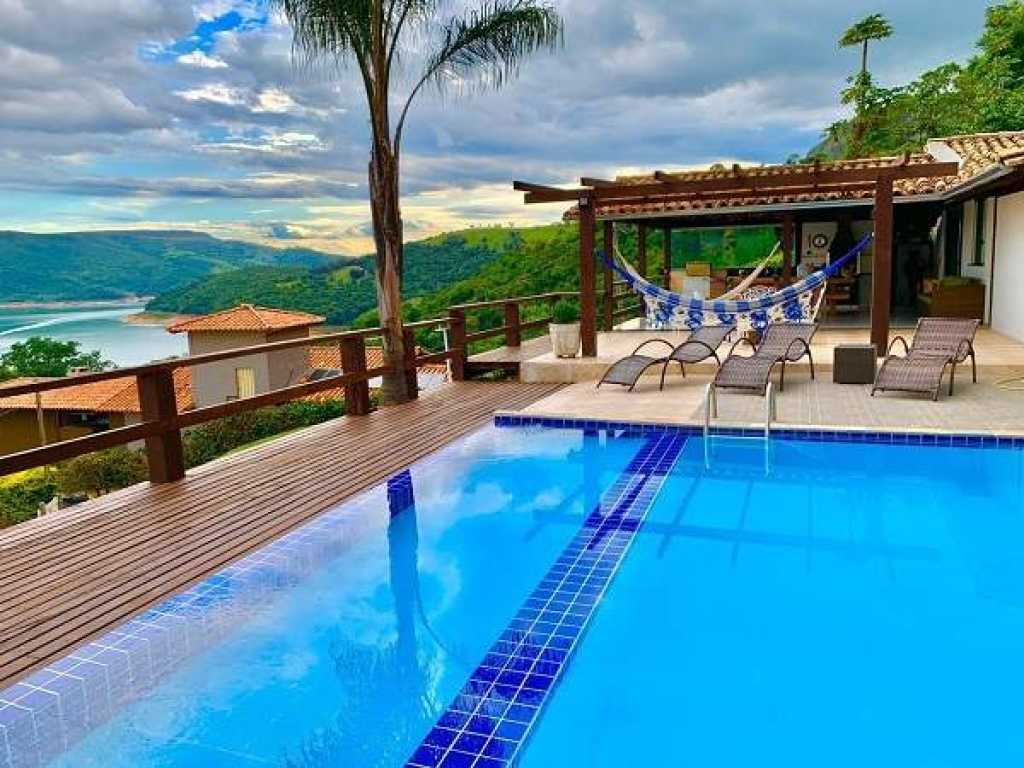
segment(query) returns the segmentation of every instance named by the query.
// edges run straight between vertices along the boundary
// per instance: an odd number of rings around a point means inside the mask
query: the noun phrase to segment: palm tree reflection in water
[[[289,768],[364,768],[400,765],[444,710],[444,703],[437,700],[432,691],[430,658],[420,661],[417,642],[417,615],[430,636],[446,654],[445,649],[427,621],[420,597],[418,566],[418,522],[411,474],[406,470],[388,481],[388,506],[390,517],[388,529],[389,574],[396,619],[395,642],[375,648],[359,643],[357,638],[339,637],[332,646],[336,672],[343,683],[344,699],[339,705],[339,714],[334,725],[312,735],[294,756],[287,757],[283,764]]]

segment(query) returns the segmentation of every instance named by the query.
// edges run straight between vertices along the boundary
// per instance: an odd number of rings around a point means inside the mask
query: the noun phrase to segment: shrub
[[[43,473],[35,473],[21,480],[0,485],[0,527],[6,527],[36,517],[39,505],[50,501],[57,491],[55,482]]]
[[[199,426],[187,431],[183,439],[186,466],[194,467],[212,460],[224,454],[251,443],[269,438],[281,433],[327,421],[345,415],[344,401],[332,400],[322,402],[299,401],[265,408],[228,417]]]
[[[144,454],[140,451],[124,447],[117,447],[81,456],[58,465],[56,476],[57,488],[62,496],[84,496],[93,497],[101,495],[145,481],[149,475]]]
[[[574,301],[566,300],[560,300],[554,305],[553,312],[553,322],[556,324],[569,324],[578,322],[580,318],[580,312],[578,304]]]

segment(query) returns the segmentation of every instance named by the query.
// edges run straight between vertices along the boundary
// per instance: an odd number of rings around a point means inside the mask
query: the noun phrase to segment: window
[[[236,390],[236,394],[238,399],[254,397],[256,393],[255,376],[254,368],[235,368]]]
[[[975,204],[974,237],[973,249],[971,257],[971,266],[984,266],[985,262],[986,242],[987,206],[987,199],[978,199]]]

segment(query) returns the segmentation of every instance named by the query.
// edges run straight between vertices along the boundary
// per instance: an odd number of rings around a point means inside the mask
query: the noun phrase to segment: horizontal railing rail
[[[185,357],[178,357],[147,364],[79,374],[62,378],[5,386],[0,383],[0,398],[32,393],[40,393],[74,386],[134,376],[140,376],[237,358],[309,346],[324,345],[359,339],[382,337],[387,334],[386,328],[374,328],[342,332],[231,349]]]
[[[578,292],[568,291],[552,292],[520,297],[513,297],[449,306],[450,311],[461,311],[465,312],[489,308],[502,307],[510,303],[522,304],[531,302],[554,301],[561,299],[578,297]]]

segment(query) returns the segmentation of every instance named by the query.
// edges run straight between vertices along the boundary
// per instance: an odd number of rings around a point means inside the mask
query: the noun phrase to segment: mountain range
[[[339,263],[340,259],[317,251],[301,248],[278,249],[251,243],[221,239],[196,231],[136,231],[132,230],[37,234],[0,230],[0,302],[100,300],[159,294],[194,282],[209,275],[251,267],[283,266],[317,268]]]

